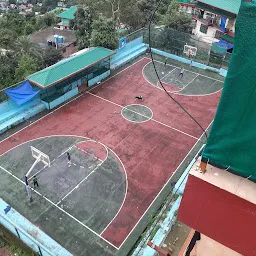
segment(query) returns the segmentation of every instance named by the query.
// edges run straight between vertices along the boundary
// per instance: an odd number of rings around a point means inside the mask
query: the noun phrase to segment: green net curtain
[[[256,50],[256,0],[251,3],[243,2],[238,15],[236,24],[234,48],[232,57],[225,83],[222,95],[210,135],[206,146],[203,152],[203,160],[208,161],[212,164],[224,168],[228,168],[228,170],[236,174],[250,179],[256,182]]]

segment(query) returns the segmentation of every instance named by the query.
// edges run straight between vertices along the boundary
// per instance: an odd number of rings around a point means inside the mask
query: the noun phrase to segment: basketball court
[[[203,131],[166,95],[157,82],[150,59],[143,58],[80,96],[4,140],[0,143],[0,184],[1,198],[68,250],[74,255],[125,255],[143,230],[150,217],[147,213],[154,213],[155,202],[159,199],[161,194],[170,184],[176,172],[185,161],[203,136]],[[157,68],[165,85],[172,94],[200,123],[206,129],[211,125],[221,93],[223,82],[212,77],[186,70],[182,79],[177,78],[180,68],[169,64],[157,63]],[[49,162],[38,162],[27,176],[33,200],[30,203],[25,186],[24,177],[39,156],[41,151],[49,157]],[[40,186],[33,189],[31,181],[36,174]],[[68,163],[67,152],[71,155],[71,164]],[[139,95],[143,96],[142,101],[134,98]],[[147,222],[144,216],[148,216]]]

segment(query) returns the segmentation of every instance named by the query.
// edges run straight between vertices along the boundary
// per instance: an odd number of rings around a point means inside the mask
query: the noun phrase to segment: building
[[[187,225],[193,228],[191,236],[184,245],[184,249],[180,255],[201,256],[251,256],[256,255],[254,234],[256,227],[255,215],[256,213],[256,184],[249,180],[208,164],[206,173],[199,172],[200,158],[190,172],[183,197],[178,214],[178,219]],[[190,249],[190,254],[185,254],[187,249]]]
[[[77,7],[75,6],[71,6],[69,9],[63,12],[56,16],[61,19],[61,23],[60,21],[57,25],[60,29],[69,29],[70,27],[70,21],[74,19],[75,18],[75,14],[77,11]]]
[[[235,27],[236,18],[241,4],[241,0],[200,0],[195,3],[196,12],[193,18],[196,22],[195,29],[194,27],[193,33],[197,36],[204,41],[212,43],[212,42],[216,42],[222,39],[227,41],[233,43],[234,39]]]
[[[193,0],[178,0],[178,1],[180,5],[180,9],[188,13],[188,14],[195,15],[196,10],[195,1]]]
[[[0,0],[0,10],[5,11],[7,10],[8,2],[8,0]]]
[[[79,93],[96,84],[110,75],[110,57],[116,52],[100,47],[93,47],[95,48],[85,49],[80,51],[68,58],[62,60],[55,64],[33,74],[27,77],[26,80],[32,85],[41,89],[40,95],[41,101],[45,104],[46,108],[51,109],[73,97]]]
[[[181,251],[181,256],[187,255],[227,256],[256,256],[255,240],[256,220],[256,172],[255,167],[256,149],[255,145],[256,135],[255,129],[256,113],[254,106],[256,98],[255,93],[255,78],[256,54],[254,54],[254,46],[256,34],[255,26],[256,16],[248,13],[256,13],[256,1],[244,0],[241,4],[239,14],[236,20],[236,27],[239,32],[239,36],[235,38],[235,53],[232,58],[217,112],[205,147],[202,153],[202,157],[198,160],[190,171],[178,214],[178,219],[195,230],[185,247],[185,251]],[[230,1],[221,0],[222,4]],[[221,1],[213,0],[217,3]],[[233,9],[234,12],[239,10]]]
[[[241,0],[179,0],[178,1],[180,4],[180,8],[187,13],[192,15],[195,22],[193,32],[199,39],[208,43],[213,43],[222,40],[228,41],[229,43],[233,43],[234,39],[235,29],[235,23],[238,12],[241,4]]]

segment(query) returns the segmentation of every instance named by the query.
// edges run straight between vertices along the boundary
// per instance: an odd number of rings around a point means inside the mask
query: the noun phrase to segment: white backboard
[[[40,158],[40,162],[41,161],[46,165],[49,167],[50,167],[50,161],[49,156],[39,150],[32,146],[31,147],[32,156],[36,159]]]

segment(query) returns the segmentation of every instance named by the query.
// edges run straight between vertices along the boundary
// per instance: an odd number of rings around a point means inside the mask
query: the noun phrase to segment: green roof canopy
[[[215,14],[223,16],[227,18],[234,18],[236,15],[232,13],[216,8],[202,3],[197,3],[194,5],[198,8],[206,10],[212,13],[216,13]]]
[[[63,12],[56,16],[62,19],[66,19],[73,20],[75,18],[75,14],[77,11],[77,7],[75,6],[71,6],[68,10]]]
[[[114,54],[114,51],[101,47],[95,47],[85,52],[73,57],[68,58],[42,70],[35,73],[31,75],[26,78],[28,80],[33,84],[37,86],[42,88],[46,88],[54,85],[59,82],[64,80],[69,77],[78,73],[94,65],[104,59]]]
[[[238,14],[241,3],[241,0],[198,0],[199,3],[203,3],[217,8],[231,13]]]

